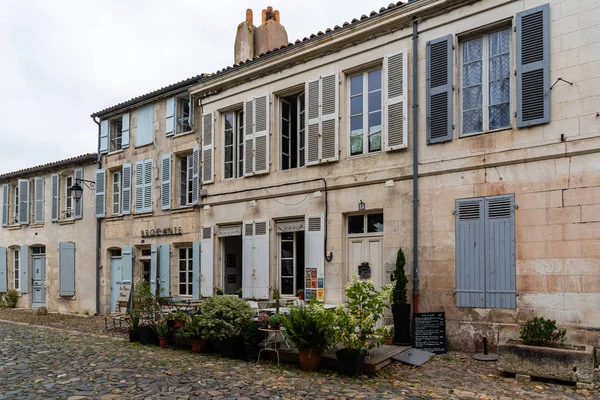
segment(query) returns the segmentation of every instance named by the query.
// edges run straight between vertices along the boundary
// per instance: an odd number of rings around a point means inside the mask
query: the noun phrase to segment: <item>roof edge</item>
[[[6,173],[0,175],[0,182],[2,182],[13,179],[25,177],[38,174],[41,172],[45,173],[71,166],[95,164],[98,160],[98,153],[89,153],[78,156],[58,161],[40,165],[16,171]]]

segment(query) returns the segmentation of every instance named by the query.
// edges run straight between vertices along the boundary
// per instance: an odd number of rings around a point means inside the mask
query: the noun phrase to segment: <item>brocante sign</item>
[[[156,229],[142,230],[141,233],[141,237],[144,238],[161,236],[165,236],[182,235],[182,228],[180,227],[174,227],[172,228]]]

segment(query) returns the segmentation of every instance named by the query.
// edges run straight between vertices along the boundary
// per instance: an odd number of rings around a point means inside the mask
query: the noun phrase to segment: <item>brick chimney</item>
[[[246,20],[238,25],[234,48],[234,56],[235,64],[239,64],[240,62],[253,59],[255,52],[255,48],[254,37],[256,28],[253,24],[253,13],[252,9],[247,9],[246,14]]]
[[[254,55],[257,56],[271,50],[277,49],[284,45],[288,45],[288,38],[286,30],[280,23],[280,12],[269,6],[266,10],[262,10],[262,24],[256,29],[254,39]]]

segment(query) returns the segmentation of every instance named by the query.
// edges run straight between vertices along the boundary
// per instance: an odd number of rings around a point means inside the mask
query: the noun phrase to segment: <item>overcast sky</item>
[[[113,0],[92,1],[76,0],[0,0],[0,173],[7,172],[96,151],[97,147],[97,126],[88,115],[94,112],[156,89],[205,72],[213,72],[233,63],[233,46],[237,25],[245,19],[245,9],[253,8],[255,26],[261,24],[261,10],[269,5],[281,11],[281,21],[288,33],[289,40],[293,41],[360,16],[387,5],[386,0],[280,0],[276,1],[238,0],[137,0],[133,1]]]

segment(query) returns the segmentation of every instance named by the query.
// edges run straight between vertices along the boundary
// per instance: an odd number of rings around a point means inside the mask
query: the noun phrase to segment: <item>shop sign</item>
[[[165,236],[182,235],[182,228],[180,227],[174,227],[172,228],[158,229],[142,230],[141,233],[141,237],[144,238],[152,237]]]

